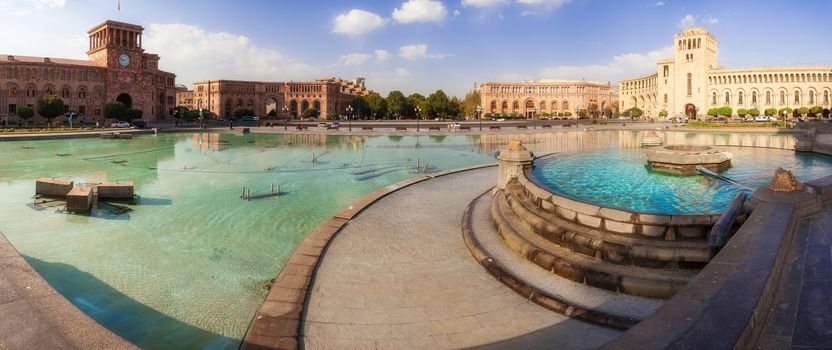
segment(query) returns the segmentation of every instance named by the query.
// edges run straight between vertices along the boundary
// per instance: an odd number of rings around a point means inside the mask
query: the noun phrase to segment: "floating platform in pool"
[[[95,202],[95,198],[92,187],[75,186],[66,196],[66,210],[70,212],[83,213],[89,213],[91,210]]]
[[[52,197],[64,197],[71,191],[74,185],[73,181],[64,179],[48,178],[38,178],[36,181],[36,185],[35,194]]]
[[[648,162],[653,171],[668,173],[687,176],[696,174],[697,167],[702,167],[716,172],[720,172],[726,170],[731,167],[732,154],[717,147],[707,146],[671,145],[672,146],[653,147],[646,151]]]

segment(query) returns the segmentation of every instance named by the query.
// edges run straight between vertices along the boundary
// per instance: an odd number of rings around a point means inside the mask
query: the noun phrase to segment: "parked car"
[[[111,124],[112,129],[113,128],[129,128],[131,124],[125,121],[117,121]]]
[[[497,121],[501,122],[507,120],[504,118],[500,118],[495,121]]]
[[[146,121],[142,120],[135,120],[130,123],[130,124],[135,127],[141,129],[148,127]]]
[[[338,122],[332,122],[330,125],[330,127],[335,128],[336,128],[336,129],[340,127],[340,123]]]
[[[779,120],[775,117],[771,116],[758,116],[753,119],[757,122],[775,122]]]
[[[240,118],[240,121],[253,121],[257,120],[256,117],[252,116],[244,116]]]
[[[325,123],[318,123],[317,126],[318,127],[326,128],[327,126],[327,124]]]

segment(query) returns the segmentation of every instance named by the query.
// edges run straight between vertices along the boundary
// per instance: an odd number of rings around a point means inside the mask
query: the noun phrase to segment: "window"
[[[8,107],[8,114],[11,115],[16,115],[16,112],[17,108],[16,104],[9,104]]]
[[[664,65],[663,68],[663,77],[668,77],[669,75],[669,67],[668,65]]]
[[[794,96],[794,103],[795,105],[799,105],[800,103],[800,93],[799,91],[795,91]]]
[[[83,88],[81,88],[78,93],[78,98],[81,99],[85,99],[86,97],[86,90]]]
[[[712,100],[711,104],[713,105],[717,105],[717,94],[718,93],[714,92],[712,94]]]
[[[829,91],[824,91],[823,96],[823,105],[828,105],[829,103]]]
[[[779,105],[785,105],[786,101],[785,91],[782,91],[780,92]]]
[[[665,104],[669,103],[668,102],[668,95],[666,94],[665,93],[663,99]]]
[[[64,88],[63,90],[62,88],[61,97],[64,98],[69,98],[71,97],[71,93],[69,89],[70,88]]]
[[[692,75],[693,74],[689,73],[687,75],[687,96],[692,96]]]
[[[771,105],[771,91],[766,91],[766,94],[765,103],[767,106]]]
[[[810,91],[809,94],[809,99],[808,104],[810,105],[814,105],[815,103],[815,95],[814,91]]]
[[[35,91],[34,87],[30,86],[28,88],[27,86],[26,96],[29,97],[35,97]]]
[[[752,106],[756,106],[757,104],[757,93],[758,92],[754,91],[752,93],[752,102],[751,100]]]
[[[9,91],[9,97],[16,97],[17,95],[17,88],[15,87],[11,87]]]
[[[729,92],[725,92],[725,97],[724,104],[727,105],[725,106],[730,105],[730,94]]]

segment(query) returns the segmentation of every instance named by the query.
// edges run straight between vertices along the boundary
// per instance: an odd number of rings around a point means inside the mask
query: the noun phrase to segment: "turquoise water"
[[[567,159],[574,152],[574,157],[607,156],[606,164],[635,148],[644,132],[628,131],[590,132],[574,131],[532,135],[428,136],[413,137],[381,136],[376,137],[247,135],[216,133],[143,136],[130,140],[83,139],[28,142],[0,142],[0,229],[23,255],[58,291],[89,315],[124,338],[144,348],[236,348],[267,291],[266,287],[306,234],[343,207],[377,189],[418,175],[411,169],[427,165],[433,171],[495,162],[492,154],[512,139],[520,139],[537,154],[568,152],[551,159]],[[36,177],[64,177],[80,182],[133,180],[141,200],[129,214],[116,215],[102,209],[89,216],[61,214],[57,207],[34,210],[31,205]],[[790,135],[741,134],[735,135],[663,131],[662,136],[678,144],[720,144],[790,148],[795,142]],[[760,150],[755,159],[769,166],[794,161],[793,152],[774,150]],[[280,187],[281,197],[250,201],[239,199],[243,186],[255,192],[269,190],[273,184]],[[587,175],[566,168],[563,179]],[[740,173],[744,168],[737,166],[735,177],[754,178]],[[612,174],[608,177],[619,182],[629,178]],[[818,169],[825,170],[825,161],[818,159]],[[596,191],[588,186],[578,193]]]
[[[646,166],[647,160],[642,149],[608,149],[600,151],[586,151],[557,155],[538,162],[532,176],[543,185],[573,198],[605,206],[643,212],[671,214],[684,213],[717,213],[722,211],[738,192],[752,193],[750,189],[755,189],[769,182],[778,166],[791,170],[799,180],[805,181],[832,175],[832,157],[821,155],[799,154],[786,150],[735,147],[726,147],[734,156],[731,168],[721,174],[737,182],[741,187],[724,181],[715,181],[703,176],[674,176],[650,171]]]

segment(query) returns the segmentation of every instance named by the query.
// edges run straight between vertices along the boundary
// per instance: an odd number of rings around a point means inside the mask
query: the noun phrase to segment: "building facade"
[[[88,30],[89,41],[88,60],[80,60],[12,55],[0,55],[0,119],[13,123],[20,122],[16,115],[17,106],[35,107],[35,118],[29,121],[44,121],[37,113],[37,100],[45,95],[57,95],[65,102],[68,111],[75,111],[87,121],[104,121],[103,110],[105,103],[113,101],[123,102],[128,108],[142,109],[146,120],[159,120],[171,115],[175,106],[175,75],[158,69],[159,56],[145,52],[142,46],[142,26],[107,20]]]
[[[528,118],[535,114],[550,114],[570,112],[573,118],[578,118],[578,111],[591,109],[594,105],[599,113],[609,107],[614,109],[617,105],[617,95],[610,84],[590,81],[545,80],[514,83],[489,82],[480,85],[481,103],[484,113],[518,113]]]
[[[761,113],[768,108],[782,109],[819,106],[829,109],[832,90],[832,67],[775,67],[744,69],[731,69],[720,66],[717,62],[718,54],[718,42],[716,37],[703,28],[689,28],[674,36],[674,58],[657,62],[656,72],[649,75],[619,81],[618,91],[621,111],[638,106],[647,118],[655,117],[664,110],[670,116],[704,117],[708,109],[727,106],[735,110],[757,108]]]
[[[253,110],[256,116],[264,116],[273,111],[281,118],[300,117],[306,109],[318,110],[320,118],[326,119],[336,115],[347,115],[346,108],[356,96],[366,96],[373,92],[365,87],[365,79],[360,77],[352,81],[347,81],[337,78],[327,78],[306,82],[268,82],[221,80],[198,81],[193,84],[193,90],[176,92],[178,104],[189,109],[205,109],[218,116],[231,116],[234,110],[241,107]]]

